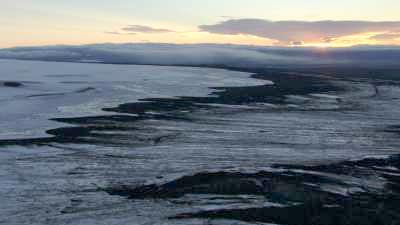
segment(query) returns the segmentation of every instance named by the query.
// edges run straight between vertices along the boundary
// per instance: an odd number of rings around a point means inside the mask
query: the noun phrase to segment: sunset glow
[[[219,43],[257,45],[290,46],[343,47],[358,45],[400,45],[400,19],[397,11],[400,7],[400,1],[386,0],[381,1],[369,0],[364,1],[358,0],[349,2],[342,0],[327,3],[304,1],[293,2],[288,0],[281,1],[265,0],[235,1],[220,0],[203,3],[194,0],[188,1],[178,0],[168,1],[152,0],[145,3],[138,1],[117,0],[112,3],[98,3],[92,0],[81,2],[76,0],[68,1],[56,1],[44,0],[39,2],[30,0],[18,1],[4,0],[0,12],[0,21],[2,32],[0,39],[0,47],[7,47],[41,45],[105,43],[141,43],[146,42],[169,43]],[[360,5],[364,6],[362,14],[358,13]],[[224,8],[224,12],[215,11],[216,8]],[[158,4],[157,8],[151,7]]]

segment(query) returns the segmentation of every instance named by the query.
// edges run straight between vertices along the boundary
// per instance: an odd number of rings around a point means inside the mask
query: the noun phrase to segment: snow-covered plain
[[[380,156],[397,153],[400,146],[397,134],[381,131],[399,123],[400,105],[397,98],[400,93],[400,87],[389,84],[378,85],[378,96],[375,86],[365,82],[332,80],[349,91],[334,93],[316,93],[301,95],[288,95],[283,103],[253,102],[249,104],[207,104],[211,107],[196,110],[173,112],[185,116],[186,120],[174,120],[152,119],[128,122],[136,130],[98,130],[92,131],[109,135],[110,145],[74,143],[46,143],[41,145],[0,147],[0,223],[12,224],[203,224],[207,221],[199,219],[169,220],[165,218],[184,212],[219,208],[261,206],[270,204],[257,196],[239,196],[243,201],[216,202],[212,200],[215,196],[186,195],[181,201],[197,204],[177,205],[168,200],[133,200],[123,197],[110,195],[101,190],[108,187],[168,181],[186,174],[220,170],[249,171],[269,170],[272,163],[317,164],[360,158],[370,155]],[[224,87],[265,85],[274,86],[273,82],[253,78],[247,73],[219,69],[154,66],[118,65],[0,60],[0,85],[10,81],[22,83],[19,87],[0,86],[0,139],[19,139],[48,136],[46,130],[70,125],[48,120],[52,118],[70,118],[117,114],[116,112],[104,112],[102,108],[115,107],[123,103],[136,102],[144,98],[172,98],[180,96],[207,96],[215,90],[209,87]],[[240,222],[218,221],[214,224],[241,224]],[[168,137],[160,141],[154,141],[153,137]]]
[[[0,86],[0,99],[2,106],[0,113],[0,126],[4,129],[0,130],[0,139],[25,138],[46,136],[45,130],[61,126],[60,124],[48,120],[52,118],[106,115],[102,108],[109,107],[114,107],[127,102],[133,102],[145,98],[164,98],[178,96],[205,96],[214,91],[208,87],[247,86],[262,85],[270,82],[248,78],[250,74],[225,70],[175,67],[124,65],[107,65],[101,64],[67,63],[6,60],[0,60],[0,82],[14,81],[20,82],[23,86],[17,88]]]
[[[246,86],[272,84],[271,82],[249,78],[250,74],[226,70],[182,67],[121,65],[89,64],[7,60],[0,60],[0,85],[9,82],[17,82],[23,85],[18,87],[0,86],[0,100],[1,104],[0,117],[0,139],[22,139],[48,136],[44,131],[65,125],[48,119],[55,118],[106,115],[116,114],[102,111],[103,107],[114,107],[121,103],[134,102],[144,98],[168,98],[176,96],[207,96],[214,90],[209,87]],[[105,192],[92,193],[91,189],[107,184],[110,178],[118,182],[119,177],[123,176],[129,179],[139,180],[146,179],[146,175],[125,174],[144,166],[149,169],[156,165],[144,165],[140,163],[130,162],[129,157],[120,162],[107,159],[106,154],[130,153],[134,145],[126,148],[112,148],[86,145],[82,146],[61,146],[2,147],[0,161],[0,197],[0,223],[11,224],[141,224],[152,220],[153,215],[145,219],[138,217],[139,211],[158,212],[153,204],[142,202],[139,206],[125,199],[108,196]],[[89,177],[78,175],[77,179],[69,177],[79,168],[90,167],[99,173],[111,165],[107,178],[100,174]],[[81,213],[72,216],[60,212],[76,203],[85,208]],[[97,213],[108,210],[114,208],[104,217],[100,218]],[[85,203],[81,204],[80,197],[86,198]],[[75,202],[71,199],[74,195],[79,199]],[[117,173],[115,178],[111,173]],[[98,211],[93,215],[92,210]],[[126,166],[132,169],[125,170]]]

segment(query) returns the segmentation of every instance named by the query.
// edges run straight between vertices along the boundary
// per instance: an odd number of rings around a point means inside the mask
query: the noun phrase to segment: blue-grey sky
[[[400,27],[396,24],[379,29],[382,24],[375,24],[373,29],[368,25],[362,28],[358,27],[354,28],[352,23],[338,25],[352,28],[345,28],[347,32],[336,32],[335,35],[322,33],[319,29],[301,30],[302,34],[280,40],[276,35],[268,36],[278,28],[290,30],[294,26],[298,29],[307,29],[314,27],[314,23],[308,23],[305,28],[298,24],[291,24],[285,28],[280,21],[289,21],[312,22],[324,20],[341,21],[345,20],[371,22],[371,21],[394,22],[400,21],[400,0],[337,0],[333,1],[323,0],[170,0],[112,0],[17,0],[1,0],[0,17],[1,34],[0,41],[0,47],[59,44],[78,44],[108,42],[160,42],[183,43],[201,43],[205,42],[220,43],[258,44],[263,45],[297,43],[295,44],[325,45],[378,44],[394,44],[399,43]],[[226,21],[233,21],[240,27],[231,27],[227,30],[217,26]],[[248,18],[261,20],[249,30]],[[268,22],[274,22],[274,29],[270,26],[265,26],[264,20]],[[213,29],[202,29],[198,26],[208,27]],[[334,29],[339,29],[333,24]],[[379,35],[379,39],[373,37]]]

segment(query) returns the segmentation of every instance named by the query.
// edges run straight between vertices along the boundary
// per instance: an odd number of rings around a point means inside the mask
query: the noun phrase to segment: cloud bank
[[[225,34],[234,35],[241,34],[250,35],[277,40],[279,42],[284,45],[292,44],[297,45],[304,43],[326,42],[330,42],[337,38],[364,33],[379,33],[386,34],[397,33],[400,29],[400,21],[373,22],[369,21],[316,21],[312,22],[306,21],[273,21],[258,19],[233,19],[212,25],[203,25],[199,26],[199,30],[217,34]]]
[[[160,44],[97,44],[95,45],[70,46],[27,47],[21,48],[4,49],[0,50],[0,59],[44,60],[49,61],[82,62],[92,62],[122,64],[142,64],[165,65],[210,66],[220,66],[246,68],[262,68],[284,66],[284,67],[297,66],[343,65],[384,66],[399,66],[400,58],[400,48],[391,46],[383,47],[359,47],[336,49],[296,48],[274,47],[245,46],[235,45],[198,44],[190,45]]]
[[[168,33],[175,32],[175,31],[167,29],[155,28],[149,26],[139,25],[130,25],[128,26],[123,28],[120,30],[127,32],[147,33]]]
[[[130,32],[126,32],[126,33],[115,31],[106,31],[103,33],[114,35],[135,35],[138,33]]]
[[[375,35],[371,38],[378,40],[386,40],[384,41],[388,40],[390,41],[394,40],[398,40],[396,39],[400,40],[400,31],[398,32],[389,32],[381,34]]]

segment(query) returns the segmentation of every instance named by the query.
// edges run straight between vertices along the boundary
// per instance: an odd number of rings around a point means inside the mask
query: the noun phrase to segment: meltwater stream
[[[399,153],[399,140],[400,89],[394,77],[366,75],[365,71],[345,70],[333,72],[329,70],[317,69],[309,71],[280,70],[276,69],[239,72],[224,69],[44,62],[3,60],[0,63],[0,156],[0,223],[10,224],[236,224],[257,222],[291,224],[291,221],[251,214],[244,209],[255,208],[251,212],[288,206],[293,202],[302,202],[304,198],[282,195],[287,192],[314,194],[326,205],[348,206],[341,202],[336,202],[338,198],[361,193],[375,194],[390,190],[384,185],[395,182],[388,174],[397,174],[398,158],[386,158]],[[279,193],[279,199],[269,196],[265,193]],[[267,180],[274,188],[264,184]],[[299,177],[293,181],[287,177]]]

